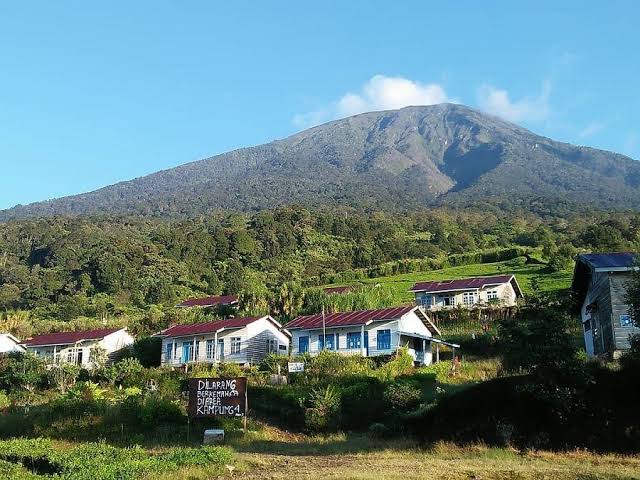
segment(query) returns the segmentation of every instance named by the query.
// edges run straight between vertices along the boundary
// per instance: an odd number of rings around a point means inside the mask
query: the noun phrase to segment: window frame
[[[377,350],[391,350],[391,329],[382,329],[377,331],[376,338],[376,344]]]
[[[347,349],[353,349],[351,350],[361,349],[361,336],[362,336],[361,332],[347,332]]]
[[[242,342],[241,337],[230,337],[230,355],[236,355],[241,353],[241,344]]]

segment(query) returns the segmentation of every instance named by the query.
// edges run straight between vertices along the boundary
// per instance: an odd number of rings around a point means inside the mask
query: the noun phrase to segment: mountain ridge
[[[620,154],[555,141],[503,120],[458,104],[440,104],[366,113],[332,121],[262,145],[241,148],[84,193],[15,207],[0,211],[0,220],[56,215],[118,214],[152,216],[192,216],[222,210],[253,211],[288,203],[339,205],[389,209],[438,204],[468,205],[485,198],[519,198],[531,196],[611,207],[640,208],[640,163]]]

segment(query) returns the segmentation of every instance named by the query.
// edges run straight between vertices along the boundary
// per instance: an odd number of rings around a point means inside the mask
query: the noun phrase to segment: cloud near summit
[[[425,105],[431,105],[453,101],[447,94],[444,88],[440,84],[434,83],[426,84],[401,77],[390,77],[382,75],[375,75],[364,84],[359,92],[355,93],[351,92],[345,94],[339,99],[320,109],[294,116],[293,123],[300,128],[307,128],[327,121],[350,116],[365,112],[396,109],[408,106]]]

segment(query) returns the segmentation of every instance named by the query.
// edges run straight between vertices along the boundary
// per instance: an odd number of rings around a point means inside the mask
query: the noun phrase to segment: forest
[[[193,314],[179,311],[173,307],[185,298],[215,294],[239,294],[243,313],[271,313],[285,322],[300,312],[320,308],[316,286],[334,284],[355,284],[362,280],[401,273],[427,271],[450,266],[505,260],[519,256],[536,256],[546,263],[549,272],[572,268],[572,257],[579,251],[640,250],[640,213],[566,213],[563,209],[543,215],[514,210],[500,214],[478,210],[431,209],[414,210],[399,214],[349,209],[310,209],[299,206],[287,206],[251,214],[232,213],[187,220],[168,220],[125,217],[58,217],[6,222],[0,226],[0,328],[24,337],[38,332],[85,328],[94,324],[126,325],[136,334],[150,334],[174,322],[193,321]],[[374,302],[381,305],[395,301],[388,295],[377,293]]]

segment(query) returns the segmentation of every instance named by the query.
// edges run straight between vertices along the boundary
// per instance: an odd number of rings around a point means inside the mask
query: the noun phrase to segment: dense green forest
[[[357,283],[365,279],[401,273],[427,271],[453,265],[483,263],[532,254],[545,261],[550,272],[570,268],[572,255],[581,250],[607,251],[640,249],[640,213],[609,213],[538,215],[514,212],[502,214],[444,209],[411,211],[402,215],[344,209],[309,209],[292,205],[250,215],[234,214],[180,221],[118,217],[61,217],[0,223],[0,328],[24,335],[46,330],[85,327],[94,324],[125,324],[138,333],[148,333],[197,313],[178,311],[173,305],[188,297],[211,294],[240,294],[242,311],[249,313],[271,312],[285,321],[301,311],[312,309],[321,302],[312,288],[319,285]],[[393,302],[392,296],[378,291],[375,302]]]

